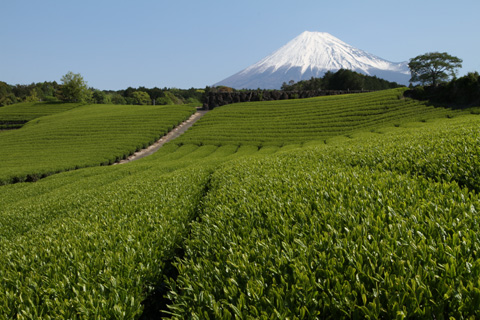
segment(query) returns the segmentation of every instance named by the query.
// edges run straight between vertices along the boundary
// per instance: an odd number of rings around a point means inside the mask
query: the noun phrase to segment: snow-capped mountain
[[[396,63],[388,61],[352,46],[325,32],[311,32],[305,31],[272,54],[266,57],[257,63],[215,84],[215,86],[223,85],[239,89],[245,88],[252,89],[260,88],[265,89],[279,89],[283,82],[306,80],[312,77],[321,77],[329,70],[334,72],[342,68],[377,77],[402,84],[408,84],[410,73],[407,62]]]

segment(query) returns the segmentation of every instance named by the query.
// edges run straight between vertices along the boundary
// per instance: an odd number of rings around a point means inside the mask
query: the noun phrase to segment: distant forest
[[[108,90],[101,91],[90,87],[91,97],[89,103],[106,104],[140,105],[151,104],[163,105],[172,104],[183,104],[190,103],[201,104],[204,92],[204,90],[192,88],[190,89],[164,88],[147,88],[143,87],[135,88],[130,87],[126,89],[114,91]],[[21,102],[29,102],[44,101],[53,102],[62,100],[60,96],[60,90],[61,85],[55,81],[34,83],[27,85],[11,85],[4,82],[0,81],[0,106],[8,105]]]
[[[348,91],[373,91],[401,87],[401,85],[378,78],[374,76],[369,76],[345,69],[334,72],[327,72],[322,78],[314,78],[297,82],[291,81],[282,85],[281,90],[237,90],[227,87],[208,87],[204,89],[150,88],[140,87],[114,91],[108,90],[103,91],[92,88],[88,89],[91,94],[88,103],[107,104],[145,105],[147,104],[166,105],[191,103],[201,105],[206,103],[212,93],[222,93],[234,92],[247,93],[251,92],[265,95],[265,91],[272,91],[274,95],[279,92],[300,92],[333,90]],[[471,72],[464,76],[435,86],[418,86],[406,93],[413,98],[435,102],[463,106],[480,105],[480,75],[476,72]],[[11,85],[0,81],[0,107],[21,102],[28,102],[45,101],[50,102],[61,101],[61,85],[55,81],[34,83],[27,85]]]
[[[350,90],[371,91],[382,90],[400,87],[403,87],[396,82],[392,82],[373,76],[369,76],[345,69],[341,69],[336,72],[329,71],[321,78],[312,78],[309,80],[304,80],[297,82],[290,81],[289,83],[284,82],[282,85],[281,90],[286,91],[306,91],[329,90]]]

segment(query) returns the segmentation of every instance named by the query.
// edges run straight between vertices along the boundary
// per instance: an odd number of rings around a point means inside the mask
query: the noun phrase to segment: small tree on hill
[[[410,60],[408,65],[411,72],[411,76],[410,83],[418,82],[425,84],[430,84],[436,87],[440,81],[448,81],[450,77],[455,77],[456,73],[456,69],[462,67],[462,59],[452,56],[445,52],[441,53],[437,52],[423,54],[411,59]]]
[[[90,99],[92,94],[83,78],[80,74],[75,74],[70,71],[61,78],[62,83],[59,90],[58,98],[65,102],[86,102]]]

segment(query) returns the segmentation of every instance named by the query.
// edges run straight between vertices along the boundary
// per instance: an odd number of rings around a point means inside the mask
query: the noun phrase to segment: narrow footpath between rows
[[[190,118],[183,122],[175,128],[153,144],[146,148],[136,152],[125,159],[118,161],[112,165],[128,163],[132,161],[137,160],[150,155],[156,152],[161,147],[166,143],[178,137],[182,134],[188,129],[197,121],[208,112],[205,110],[199,110],[190,117]]]

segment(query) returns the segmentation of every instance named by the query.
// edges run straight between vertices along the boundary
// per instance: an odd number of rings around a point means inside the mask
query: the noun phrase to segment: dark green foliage
[[[147,92],[141,91],[137,91],[132,93],[133,103],[137,105],[148,105],[152,104],[150,97]]]
[[[17,101],[16,97],[12,91],[12,87],[6,83],[1,81],[0,82],[0,107],[16,103]]]
[[[4,105],[8,105],[5,102],[7,94],[9,96],[8,100],[8,104],[11,104],[26,101],[24,102],[47,101],[57,101],[55,96],[59,86],[55,81],[53,82],[33,83],[29,85],[9,85],[3,82],[0,82],[0,106],[2,105],[2,101],[4,101]],[[33,96],[36,99],[32,99]],[[29,100],[35,100],[33,101],[27,101]]]
[[[24,101],[27,102],[45,101],[49,99],[54,99],[56,87],[56,83],[40,83],[28,85],[18,85],[12,86],[7,84],[3,82],[0,82],[0,105],[7,105],[16,103]]]
[[[182,104],[182,101],[176,97],[173,93],[166,91],[165,90],[162,97],[156,99],[156,104],[161,105],[167,105]]]
[[[476,105],[480,105],[480,76],[478,72],[471,72],[466,75],[450,82],[447,88],[448,93],[444,93],[446,102],[454,102],[466,105],[471,104]]]
[[[193,104],[200,105],[204,94],[204,90],[192,88],[188,89],[166,88],[161,89],[156,87],[150,89],[144,87],[134,88],[130,87],[124,90],[113,91],[107,90],[99,90],[91,88],[87,89],[86,84],[80,74],[76,75],[70,72],[63,77],[69,77],[62,80],[68,80],[71,85],[60,85],[55,82],[33,83],[29,85],[10,85],[0,81],[0,106],[23,102],[30,102],[41,101],[54,102],[60,100],[66,102],[77,102],[81,101],[99,104],[146,104],[146,99],[142,98],[139,100],[138,94],[133,94],[136,92],[144,92],[148,94],[150,98],[150,105],[155,99],[155,104],[159,105],[174,104]]]
[[[99,104],[104,104],[111,103],[111,101],[108,101],[112,98],[108,96],[107,95],[105,92],[98,90],[94,90],[92,95],[92,99],[94,103]]]
[[[92,93],[88,88],[86,83],[83,78],[80,74],[75,74],[70,71],[61,78],[62,83],[59,88],[57,96],[61,101],[68,102],[87,102],[90,100]]]
[[[115,93],[111,94],[111,103],[116,104],[118,104],[122,105],[127,104],[127,103],[124,97],[118,93]]]
[[[429,100],[433,103],[445,105],[447,104],[452,105],[455,107],[463,107],[476,106],[480,105],[480,76],[477,72],[473,72],[452,81],[435,86],[428,86],[424,87],[420,86],[416,87],[407,94],[417,99],[425,100]]]
[[[451,77],[455,77],[456,69],[461,68],[462,66],[462,59],[451,55],[445,52],[441,53],[437,52],[423,54],[411,59],[410,60],[408,65],[411,71],[411,76],[410,83],[420,83],[423,85],[429,85],[436,86],[440,83],[448,81]]]
[[[283,84],[281,89],[285,91],[300,91],[323,90],[365,90],[370,91],[387,89],[401,87],[397,83],[378,78],[375,76],[369,76],[345,69],[341,69],[335,72],[329,71],[321,78],[312,78],[309,80],[303,80],[296,83]]]
[[[341,69],[330,77],[328,81],[327,88],[330,89],[348,90],[352,89],[353,90],[362,90],[364,86],[364,81],[363,76],[355,72],[349,70]]]
[[[193,103],[199,105],[201,100],[202,100],[204,91],[192,88],[190,89],[165,88],[161,89],[156,87],[151,89],[143,87],[135,88],[130,87],[124,90],[114,91],[105,91],[107,94],[112,96],[111,102],[115,104],[138,104],[138,99],[134,98],[135,92],[144,92],[149,95],[151,103],[158,105],[189,104]]]

